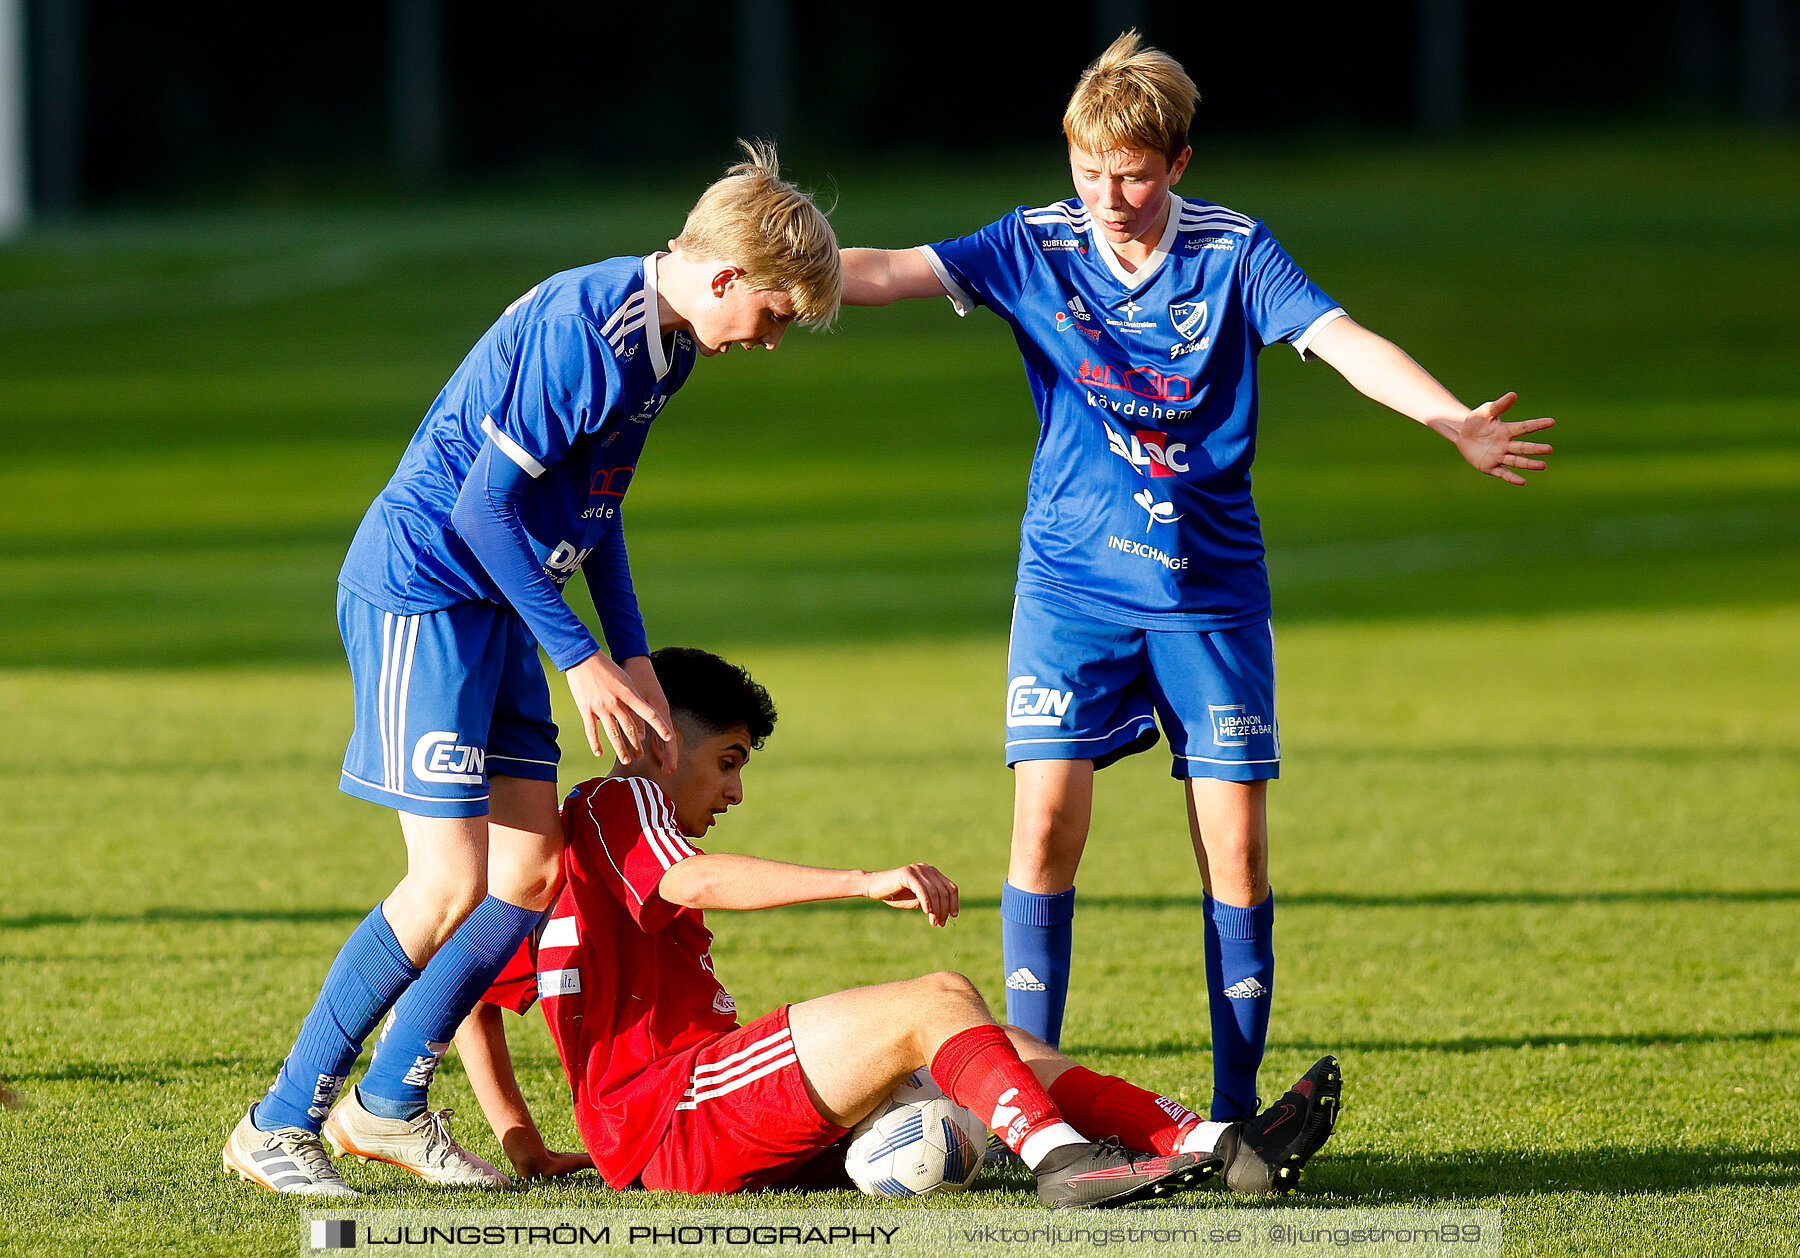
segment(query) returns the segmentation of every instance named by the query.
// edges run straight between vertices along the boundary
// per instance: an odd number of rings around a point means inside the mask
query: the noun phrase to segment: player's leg
[[[1274,714],[1273,648],[1267,624],[1207,633],[1150,633],[1154,697],[1171,739],[1174,775],[1183,781],[1190,832],[1205,889],[1203,929],[1215,1078],[1210,1118],[1226,1122],[1249,1118],[1257,1109],[1256,1079],[1265,1047],[1274,986],[1273,899],[1268,882],[1267,782],[1279,772],[1279,741]]]
[[[356,718],[339,785],[348,792],[399,810],[408,850],[408,872],[391,896],[366,917],[339,952],[272,1089],[240,1126],[263,1131],[288,1130],[316,1136],[366,1037],[485,890],[487,793],[483,784],[455,771],[456,735],[450,734],[443,773],[427,767],[445,729],[456,729],[460,693],[468,687],[470,658],[478,660],[487,643],[479,631],[471,641],[449,611],[413,616],[395,616],[340,590],[338,616],[352,675]],[[407,731],[420,731],[416,751]],[[249,1175],[270,1188],[268,1177]]]
[[[464,1184],[505,1183],[505,1177],[455,1144],[440,1120],[429,1114],[428,1091],[437,1066],[462,1021],[534,927],[554,895],[560,865],[562,830],[557,808],[555,725],[551,723],[548,691],[532,640],[514,615],[494,613],[493,637],[499,668],[489,705],[484,766],[490,772],[485,864],[480,880],[486,892],[396,1005],[364,1080],[334,1115],[327,1132],[334,1142],[375,1154],[436,1182]]]
[[[1000,897],[1008,1019],[1053,1044],[1059,1042],[1071,968],[1075,875],[1088,837],[1094,769],[1154,744],[1157,738],[1144,671],[1141,631],[1097,621],[1027,596],[1016,599],[1009,654],[1006,759],[1015,770],[1015,814],[1008,876]]]
[[[1008,1019],[1031,1027],[1047,1039],[1059,1042],[1072,966],[1075,875],[1086,843],[1091,815],[1094,768],[1092,759],[1072,760],[1028,760],[1015,764],[1015,808],[1008,872],[1001,894],[1003,959]]]
[[[1071,1124],[1097,1138],[1115,1138],[1127,1147],[1168,1155],[1190,1153],[1218,1160],[1226,1187],[1248,1195],[1285,1194],[1297,1187],[1302,1169],[1330,1137],[1337,1114],[1342,1080],[1334,1057],[1321,1058],[1280,1100],[1252,1120],[1229,1123],[1202,1119],[1176,1100],[1085,1068],[1016,1027],[1008,1027],[1013,1044]]]
[[[360,1105],[376,1117],[412,1123],[428,1111],[428,1091],[438,1064],[458,1026],[533,928],[554,894],[561,853],[561,829],[556,810],[556,783],[549,781],[498,776],[490,780],[492,812],[485,827],[487,860],[474,882],[487,890],[396,1005],[356,1095]]]
[[[1007,1027],[1009,1038],[1022,1061],[1031,1069],[1070,1124],[1094,1139],[1115,1139],[1131,1149],[1168,1155],[1184,1151],[1183,1140],[1202,1120],[1176,1100],[1142,1089],[1121,1079],[1089,1070],[1019,1027]]]
[[[367,916],[341,948],[269,1093],[251,1109],[226,1146],[225,1163],[242,1177],[277,1191],[336,1196],[341,1183],[320,1148],[318,1136],[366,1039],[396,1000],[419,979],[421,970],[471,908],[471,899],[480,895],[485,869],[486,826],[483,818],[422,817],[403,813],[400,820],[408,851],[408,872],[391,894]],[[287,1173],[269,1175],[270,1167]]]
[[[960,974],[939,973],[908,981],[841,992],[789,1007],[789,1029],[808,1093],[821,1115],[842,1128],[851,1126],[882,1103],[906,1075],[924,1065],[951,1099],[980,1116],[1037,1175],[1040,1199],[1054,1205],[1113,1205],[1147,1196],[1160,1196],[1198,1182],[1209,1170],[1203,1159],[1192,1156],[1144,1158],[1096,1145],[1067,1123],[1032,1070],[1021,1059],[1006,1031],[996,1024],[974,985]]]
[[[893,983],[845,990],[789,1006],[789,1028],[809,1091],[824,1118],[848,1128],[882,1104],[906,1075],[929,1064],[945,1041],[970,1028],[995,1024],[977,989],[961,974],[941,973]]]

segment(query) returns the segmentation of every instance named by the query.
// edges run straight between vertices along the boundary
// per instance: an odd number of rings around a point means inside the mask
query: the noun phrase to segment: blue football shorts
[[[1170,739],[1173,777],[1253,781],[1278,777],[1280,754],[1274,703],[1273,639],[1268,622],[1218,631],[1150,630],[1103,621],[1023,594],[1015,599],[1009,656],[1005,747],[1007,765],[1037,759],[1092,759],[1098,769],[1157,744],[1157,719]]]
[[[409,615],[386,612],[340,586],[337,611],[354,687],[355,725],[344,759],[340,788],[348,794],[409,813],[437,817],[476,817],[489,813],[489,774],[555,782],[559,755],[547,683],[534,640],[517,614],[486,602],[466,601],[438,611]]]

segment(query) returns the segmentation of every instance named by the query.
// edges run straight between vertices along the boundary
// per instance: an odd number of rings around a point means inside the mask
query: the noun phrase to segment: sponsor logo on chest
[[[1185,442],[1171,441],[1168,433],[1155,430],[1137,430],[1128,438],[1108,427],[1107,434],[1110,451],[1153,479],[1171,477],[1191,470],[1187,455],[1188,447]]]
[[[1152,319],[1139,319],[1145,308],[1133,299],[1128,299],[1115,308],[1125,316],[1122,320],[1109,317],[1104,320],[1108,325],[1126,330],[1139,331],[1154,329],[1159,325]]]

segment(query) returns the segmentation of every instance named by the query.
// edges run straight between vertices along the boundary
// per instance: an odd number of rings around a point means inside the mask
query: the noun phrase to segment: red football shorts
[[[831,1177],[842,1181],[841,1150],[834,1148],[848,1130],[825,1120],[809,1097],[789,1033],[787,1006],[783,1006],[747,1025],[691,1050],[684,1093],[677,1103],[669,1131],[639,1175],[639,1183],[648,1190],[711,1194],[814,1185]]]

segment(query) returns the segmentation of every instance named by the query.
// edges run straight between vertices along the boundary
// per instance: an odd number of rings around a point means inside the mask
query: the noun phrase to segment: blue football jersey
[[[432,405],[388,483],[365,514],[340,573],[341,584],[381,609],[410,616],[472,599],[511,604],[452,523],[453,510],[473,465],[487,443],[531,477],[518,505],[520,522],[545,578],[560,589],[619,522],[620,504],[636,472],[650,423],[690,374],[697,353],[691,337],[678,331],[665,343],[657,323],[656,256],[610,260],[552,275],[516,300],[474,346]],[[551,599],[557,618],[554,624],[527,623],[554,657],[572,635],[592,641],[566,604]]]
[[[1127,272],[1077,199],[1015,212],[971,235],[922,248],[960,313],[985,303],[1012,325],[1041,425],[1028,488],[1017,589],[1116,622],[1150,628],[1226,629],[1254,623],[1269,616],[1269,589],[1250,477],[1258,412],[1255,360],[1266,344],[1289,341],[1304,355],[1312,334],[1342,312],[1294,263],[1262,224],[1221,206],[1172,196],[1167,226],[1152,256],[1136,272]]]

